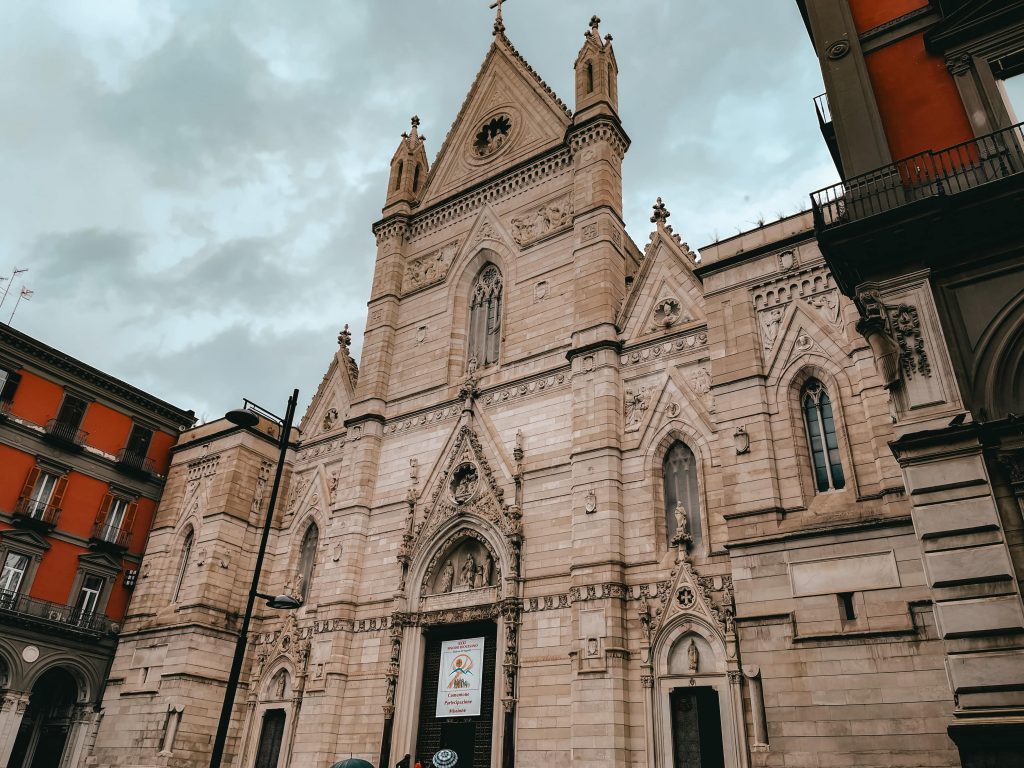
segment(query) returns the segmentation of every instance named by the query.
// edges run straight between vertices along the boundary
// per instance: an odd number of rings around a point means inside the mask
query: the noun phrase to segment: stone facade
[[[810,214],[797,215],[693,252],[672,229],[664,203],[655,205],[649,242],[639,249],[623,230],[620,166],[630,142],[618,119],[615,53],[594,19],[576,63],[576,110],[570,113],[511,46],[498,18],[492,47],[434,163],[428,166],[416,118],[393,158],[384,217],[374,226],[378,252],[360,366],[349,358],[347,333],[294,439],[262,585],[264,592],[299,594],[305,603],[289,615],[259,608],[228,747],[232,766],[327,766],[351,754],[390,766],[407,754],[424,761],[424,668],[438,632],[492,628],[497,648],[489,719],[473,726],[490,734],[490,757],[460,766],[678,766],[695,744],[726,766],[957,766],[957,751],[945,731],[953,701],[911,504],[893,452],[893,404],[851,301],[840,295],[814,241]],[[92,766],[205,766],[268,495],[277,427],[263,420],[252,430],[217,422],[182,434],[108,685]],[[905,335],[906,365],[930,366],[927,409],[959,408],[946,352],[919,302],[914,336]],[[680,471],[665,461],[680,443],[693,462]],[[688,477],[689,510],[666,472]],[[830,450],[815,453],[817,428],[837,438]],[[311,567],[303,560],[303,541],[316,543]]]

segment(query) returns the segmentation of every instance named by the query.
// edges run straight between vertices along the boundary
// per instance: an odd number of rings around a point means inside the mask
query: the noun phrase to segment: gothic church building
[[[389,767],[408,755],[425,766],[442,747],[457,751],[459,767],[557,767],[954,766],[960,761],[946,730],[954,705],[903,474],[891,451],[895,416],[912,407],[886,390],[852,303],[840,295],[816,245],[809,214],[790,217],[694,252],[673,232],[665,204],[655,204],[649,241],[638,247],[623,230],[621,169],[630,141],[618,112],[616,53],[594,18],[575,61],[575,109],[563,104],[507,39],[499,15],[493,44],[432,165],[415,120],[391,160],[360,364],[349,358],[347,332],[293,440],[262,583],[264,592],[293,594],[304,602],[295,612],[257,608],[225,762],[236,768],[324,768],[352,755]],[[206,766],[276,461],[276,425],[239,428],[220,420],[182,433],[94,732],[91,766]],[[908,377],[927,390],[914,419],[944,424],[963,410],[933,309],[916,293],[905,300],[907,327],[898,347]]]

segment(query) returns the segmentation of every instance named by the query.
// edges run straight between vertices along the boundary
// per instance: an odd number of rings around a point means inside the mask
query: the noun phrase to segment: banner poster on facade
[[[480,715],[484,670],[484,637],[442,641],[440,656],[440,664],[436,711],[436,718]]]

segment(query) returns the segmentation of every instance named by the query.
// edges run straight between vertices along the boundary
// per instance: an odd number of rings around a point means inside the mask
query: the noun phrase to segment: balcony
[[[122,529],[121,525],[106,525],[97,523],[93,528],[90,538],[90,546],[97,549],[105,549],[117,551],[122,551],[128,549],[131,539],[131,531]]]
[[[56,526],[61,510],[58,506],[48,503],[43,503],[27,497],[23,497],[18,500],[12,515],[13,524],[19,527],[31,528],[44,532],[48,532]]]
[[[815,192],[811,195],[815,223],[820,232],[876,216],[925,199],[954,196],[990,183],[1024,172],[1024,122],[1011,127],[936,152],[930,151],[918,154]]]
[[[839,175],[843,177],[843,167],[841,155],[838,145],[834,124],[830,110],[827,93],[822,93],[814,99],[815,108],[821,132]]]
[[[62,605],[32,598],[12,592],[0,591],[0,620],[43,627],[49,630],[79,635],[104,636],[115,634],[116,625],[104,615],[90,612],[83,612],[72,606]]]
[[[119,470],[127,474],[133,475],[137,477],[148,478],[156,474],[154,461],[126,448],[119,451],[116,456],[116,465]]]
[[[50,442],[72,450],[81,450],[85,444],[88,434],[74,425],[53,418],[44,426],[44,439]]]
[[[814,192],[811,196],[817,242],[841,290],[850,297],[864,281],[884,279],[898,271],[928,268],[938,272],[948,269],[961,269],[965,260],[982,253],[996,253],[1021,246],[1020,212],[1024,196],[1024,124],[1020,124],[937,151],[924,152]]]

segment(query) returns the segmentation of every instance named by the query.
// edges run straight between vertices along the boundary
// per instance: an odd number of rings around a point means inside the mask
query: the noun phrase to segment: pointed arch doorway
[[[441,749],[452,749],[458,756],[458,765],[468,768],[484,768],[491,765],[494,717],[497,625],[493,620],[428,628],[424,634],[425,647],[416,744],[414,760],[428,766],[434,754]],[[480,647],[482,669],[470,669],[464,674],[460,671],[467,665],[459,655],[459,648]],[[459,688],[459,677],[479,678],[479,689]],[[472,702],[475,698],[477,706],[459,707],[458,701]]]

